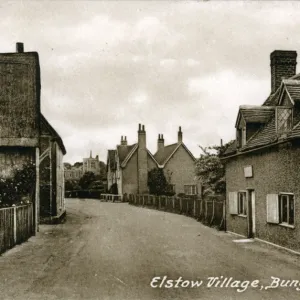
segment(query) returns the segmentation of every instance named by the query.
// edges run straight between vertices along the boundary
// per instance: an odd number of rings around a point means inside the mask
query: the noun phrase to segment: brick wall
[[[130,194],[136,194],[138,191],[138,152],[136,151],[128,162],[126,166],[122,171],[122,191],[118,190],[120,195],[120,193],[125,194],[125,193]]]
[[[294,51],[282,51],[274,50],[276,51],[272,52],[270,57],[271,61],[271,93],[274,93],[279,87],[281,83],[283,77],[288,78],[294,76],[296,73],[296,63],[297,53]]]
[[[235,216],[229,214],[228,196],[229,192],[236,192],[240,190],[255,189],[255,199],[256,237],[276,244],[296,250],[300,251],[300,216],[299,212],[300,202],[300,159],[300,145],[294,142],[294,144],[288,143],[283,144],[271,149],[271,148],[262,152],[251,153],[228,160],[226,164],[226,177],[227,195],[226,214],[227,230],[247,236],[247,218]],[[294,193],[295,205],[295,229],[284,227],[280,225],[267,223],[266,198],[266,194],[276,193],[285,192]],[[244,167],[252,164],[253,172],[253,178],[244,178]]]
[[[195,162],[182,146],[175,152],[173,157],[169,160],[164,169],[164,172],[167,178],[167,173],[171,174],[171,184],[175,184],[175,190],[176,194],[184,193],[184,185],[190,185],[198,183],[194,180],[195,176]]]
[[[122,186],[123,184],[122,194],[135,194],[139,193],[138,188],[138,152],[135,152],[131,158],[128,162],[125,169],[122,170]],[[158,167],[149,154],[147,154],[146,170],[147,178],[148,176],[148,172],[154,168]],[[147,191],[144,192],[148,194],[148,185],[147,187]],[[146,183],[147,185],[147,180]]]

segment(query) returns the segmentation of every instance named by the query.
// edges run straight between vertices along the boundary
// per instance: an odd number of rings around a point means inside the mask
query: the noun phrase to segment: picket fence
[[[187,197],[173,197],[165,196],[143,195],[136,195],[130,194],[128,198],[129,204],[140,206],[148,207],[160,210],[176,213],[183,214],[194,218],[206,225],[216,227],[220,230],[225,230],[225,201],[223,197],[217,196],[213,196],[207,197],[203,199]]]
[[[33,210],[33,203],[28,205],[20,206],[5,208],[0,209],[0,254],[13,247],[16,245],[28,240],[34,233]]]

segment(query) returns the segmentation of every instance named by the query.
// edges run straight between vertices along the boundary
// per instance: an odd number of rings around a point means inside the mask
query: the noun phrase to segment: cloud
[[[90,149],[99,154],[102,160],[106,160],[106,149],[115,147],[122,135],[127,135],[130,144],[136,142],[138,122],[146,125],[148,147],[155,153],[157,133],[163,133],[167,144],[176,142],[178,126],[182,125],[184,141],[196,156],[199,152],[198,143],[205,146],[219,142],[221,137],[225,141],[234,137],[234,124],[239,104],[262,104],[270,91],[270,78],[269,55],[275,49],[300,50],[298,29],[300,24],[300,11],[298,2],[270,2],[172,1],[97,1],[60,2],[45,1],[41,2],[7,2],[6,10],[1,10],[2,30],[0,38],[1,52],[15,51],[15,41],[25,42],[25,51],[39,51],[42,83],[42,111],[63,138],[68,152],[66,159],[71,162],[89,154]]]

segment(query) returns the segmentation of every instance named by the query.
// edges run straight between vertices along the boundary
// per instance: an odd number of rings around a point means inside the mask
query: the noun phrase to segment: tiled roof
[[[61,149],[64,155],[66,154],[66,150],[63,141],[60,136],[57,132],[48,121],[44,116],[45,115],[41,114],[41,127],[45,126],[45,129],[48,130],[49,134],[53,137],[55,138]]]
[[[274,116],[274,109],[275,108],[266,106],[264,107],[261,106],[257,107],[251,107],[241,106],[240,109],[240,111],[243,117],[247,123],[264,123],[268,122],[271,117]]]
[[[158,151],[154,154],[154,157],[159,164],[163,165],[165,162],[175,150],[177,148],[178,144],[179,143],[175,143],[164,147]]]
[[[118,155],[120,164],[122,164],[122,163],[127,157],[132,150],[136,145],[137,144],[132,144],[134,145],[118,145],[117,148]]]
[[[261,122],[266,124],[260,129],[247,141],[246,145],[238,150],[241,152],[265,146],[270,145],[278,141],[278,135],[276,131],[275,110],[275,106],[279,106],[280,96],[281,98],[285,89],[295,104],[293,110],[293,129],[287,134],[286,138],[300,138],[300,73],[290,78],[283,80],[280,87],[271,95],[265,101],[262,106],[240,106],[240,112],[243,116],[246,122]],[[224,154],[225,157],[236,153],[237,149],[236,141],[234,141],[227,149]]]
[[[294,81],[289,81],[285,83],[285,86],[289,94],[294,102],[295,103],[299,103],[300,101],[300,81],[298,80],[292,80]]]
[[[246,144],[241,150],[241,151],[246,150],[260,146],[266,145],[271,143],[277,140],[276,130],[275,125],[275,118],[274,116],[270,122],[269,122],[260,130],[249,139]]]
[[[280,89],[277,89],[275,93],[271,94],[265,101],[263,104],[263,106],[276,106],[278,105],[279,99]]]
[[[224,155],[234,154],[235,153],[237,149],[236,140],[233,140],[229,142],[229,146],[228,147],[224,153]]]

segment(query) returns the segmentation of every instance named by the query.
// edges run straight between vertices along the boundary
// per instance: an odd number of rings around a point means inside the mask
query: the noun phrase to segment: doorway
[[[248,238],[254,238],[255,236],[256,227],[255,210],[255,191],[252,189],[248,189],[248,194],[247,192],[248,200]]]

